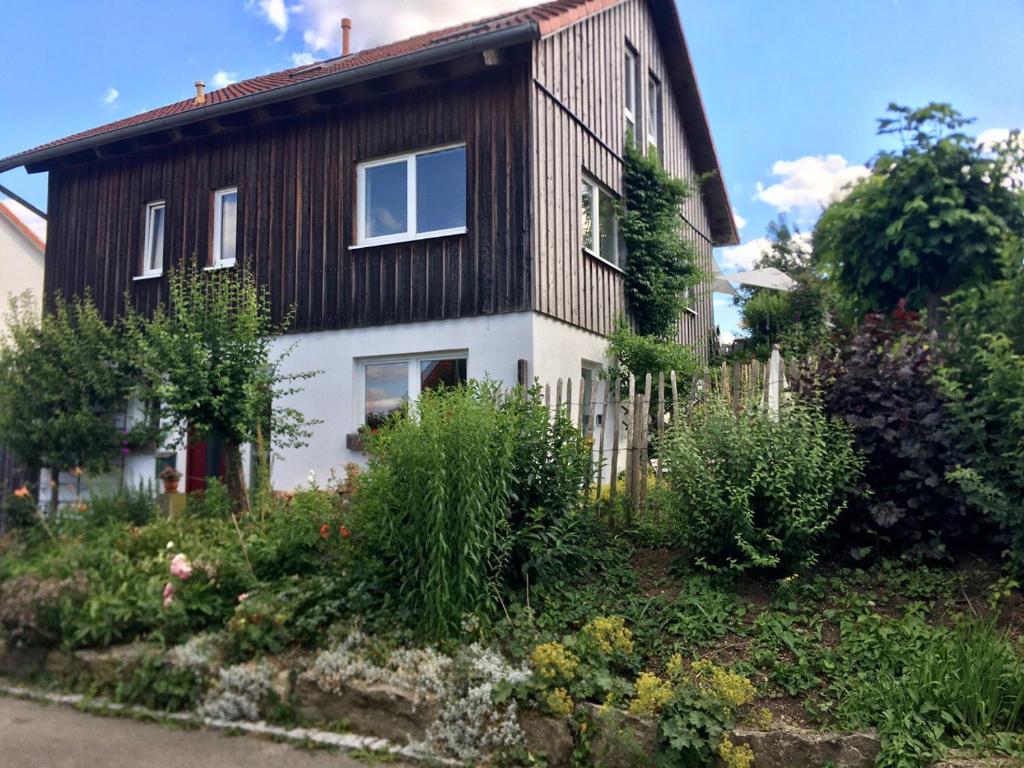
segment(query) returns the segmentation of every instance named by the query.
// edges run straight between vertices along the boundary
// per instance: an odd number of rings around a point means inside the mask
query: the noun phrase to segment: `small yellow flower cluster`
[[[728,737],[723,734],[722,739],[717,749],[718,754],[725,768],[752,768],[754,761],[754,753],[748,744],[734,745]]]
[[[621,616],[596,617],[583,627],[583,631],[595,644],[600,651],[606,654],[610,654],[614,651],[627,655],[632,654],[634,646],[632,632],[625,625],[625,620]]]
[[[550,712],[557,717],[567,717],[573,712],[574,703],[567,691],[563,687],[558,687],[548,693],[545,701]]]
[[[767,707],[761,707],[750,712],[745,721],[751,726],[760,730],[767,730],[771,726],[773,718],[772,713]]]
[[[680,682],[685,675],[685,671],[683,659],[681,653],[674,653],[669,659],[666,665],[666,673],[669,679],[675,682]]]
[[[705,691],[724,703],[734,708],[743,706],[752,702],[756,694],[756,690],[749,679],[741,675],[730,672],[707,660],[691,663],[691,669],[694,673],[698,683]]]
[[[559,643],[547,643],[536,646],[531,654],[531,661],[534,668],[541,676],[547,679],[571,679],[579,663],[578,657]]]
[[[635,682],[635,695],[629,706],[629,712],[636,714],[657,714],[672,697],[672,685],[649,672],[642,672]]]

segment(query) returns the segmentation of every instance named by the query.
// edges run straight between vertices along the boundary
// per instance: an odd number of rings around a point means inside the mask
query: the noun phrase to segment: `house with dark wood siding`
[[[129,301],[144,312],[166,298],[168,269],[194,257],[211,269],[232,269],[244,260],[270,292],[275,316],[294,310],[289,367],[322,371],[291,404],[321,421],[307,448],[289,451],[274,466],[274,486],[294,487],[313,469],[322,476],[360,457],[350,436],[430,386],[486,376],[512,384],[521,379],[591,378],[604,361],[605,336],[620,314],[629,312],[622,283],[627,256],[620,242],[613,203],[623,196],[623,154],[628,130],[677,177],[711,176],[680,213],[709,275],[713,246],[737,243],[735,224],[674,0],[560,0],[234,84],[193,98],[65,138],[0,161],[0,171],[19,166],[49,174],[49,230],[44,291],[69,296],[89,290],[107,317],[115,317]],[[711,284],[696,292],[678,324],[679,339],[704,351],[713,330]],[[162,459],[179,463],[195,486],[213,466],[203,445]],[[131,457],[135,475],[152,478],[158,461],[149,455]]]

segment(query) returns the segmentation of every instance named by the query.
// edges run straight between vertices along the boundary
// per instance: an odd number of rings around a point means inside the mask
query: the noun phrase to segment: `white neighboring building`
[[[9,298],[28,291],[39,301],[43,287],[46,223],[44,219],[15,201],[3,199],[0,203],[0,300],[2,307],[0,314],[0,336],[6,331],[6,317]]]

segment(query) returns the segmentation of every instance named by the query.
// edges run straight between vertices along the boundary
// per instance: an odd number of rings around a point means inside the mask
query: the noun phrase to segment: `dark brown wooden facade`
[[[462,79],[152,150],[51,171],[49,209],[50,232],[44,291],[78,295],[88,288],[108,318],[122,310],[125,294],[144,312],[166,297],[166,269],[194,255],[205,264],[210,250],[213,189],[226,186],[239,187],[237,254],[251,264],[261,282],[269,286],[275,316],[295,307],[294,331],[445,319],[530,309],[531,287],[528,229],[529,185],[527,70],[523,64]],[[354,248],[356,164],[363,160],[455,142],[467,144],[467,234],[374,247]],[[138,280],[144,235],[144,204],[157,199],[166,199],[165,277]]]
[[[526,54],[492,60],[474,72],[381,94],[367,87],[338,107],[324,107],[184,141],[51,169],[45,291],[72,295],[89,290],[108,318],[122,311],[125,296],[146,312],[166,297],[166,269],[194,256],[205,263],[210,252],[213,189],[238,186],[238,253],[269,288],[276,317],[294,307],[293,331],[359,327],[534,310],[596,333],[606,334],[626,307],[622,271],[582,251],[579,178],[585,172],[622,195],[624,49],[628,43],[639,56],[641,134],[647,110],[646,79],[650,71],[663,83],[663,163],[673,175],[687,179],[698,174],[656,25],[646,0],[624,0],[536,42]],[[467,234],[353,249],[357,165],[360,161],[455,142],[467,144]],[[143,243],[145,203],[166,199],[165,277],[138,280]],[[696,292],[692,308],[679,320],[679,340],[703,348],[714,325],[709,284]],[[706,200],[697,195],[683,212],[705,270],[711,272],[713,239]]]
[[[627,44],[636,53],[640,78],[637,107],[639,140],[645,141],[648,73],[654,74],[662,85],[662,162],[671,175],[688,180],[697,176],[679,103],[675,97],[654,20],[646,0],[628,0],[578,22],[562,32],[539,41],[534,48],[533,119],[535,177],[533,187],[535,222],[533,231],[535,307],[540,311],[602,334],[611,331],[617,316],[626,310],[623,275],[618,269],[582,251],[579,179],[586,172],[618,194],[623,195],[625,52]],[[684,313],[679,322],[679,341],[703,347],[714,326],[710,283],[695,292],[692,310]],[[692,240],[706,272],[711,273],[713,244],[705,200],[697,194],[685,206],[684,214]]]

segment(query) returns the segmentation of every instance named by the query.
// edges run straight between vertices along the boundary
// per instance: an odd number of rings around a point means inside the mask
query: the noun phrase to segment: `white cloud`
[[[736,336],[730,330],[724,329],[720,329],[719,336],[719,340],[721,344],[727,345],[731,345],[736,341]]]
[[[118,99],[120,94],[117,88],[111,87],[103,94],[102,100],[104,104],[111,107],[115,105]]]
[[[459,23],[524,7],[524,0],[485,0],[481,3],[470,0],[438,0],[414,4],[401,0],[300,0],[286,6],[284,0],[249,0],[248,7],[255,10],[278,30],[279,41],[292,26],[301,33],[305,51],[290,54],[297,67],[310,63],[316,59],[340,55],[342,42],[340,22],[344,16],[353,19],[351,47],[354,52]]]
[[[284,0],[248,0],[247,8],[253,8],[273,26],[278,30],[278,40],[282,39],[287,30],[289,25],[288,10],[285,5]]]
[[[743,230],[748,223],[746,219],[739,214],[734,212],[734,219],[738,230]]]
[[[237,82],[237,73],[220,70],[213,75],[210,85],[212,89],[220,89]]]
[[[724,273],[749,270],[755,268],[755,264],[762,255],[770,250],[771,242],[768,238],[760,237],[737,246],[721,248],[716,251],[716,258]],[[800,246],[804,253],[810,255],[812,247],[812,232],[800,232],[793,235],[793,241]]]
[[[316,57],[312,53],[306,52],[291,53],[292,66],[296,67],[307,66],[312,64],[316,61]]]
[[[41,217],[20,203],[12,199],[5,198],[0,201],[6,207],[41,240],[45,243],[46,239],[46,220]]]
[[[822,208],[845,195],[847,185],[870,174],[865,165],[851,165],[840,155],[807,156],[791,161],[779,160],[772,166],[772,175],[780,180],[776,183],[766,187],[759,182],[754,199],[768,203],[781,212],[795,213],[798,223],[809,223],[814,221]]]
[[[1005,142],[1009,139],[1010,133],[1009,129],[994,128],[983,131],[977,138],[977,143],[987,149],[991,148],[996,144]]]
[[[770,240],[762,237],[737,246],[722,248],[717,251],[717,259],[724,272],[751,270],[755,263],[770,246]]]

